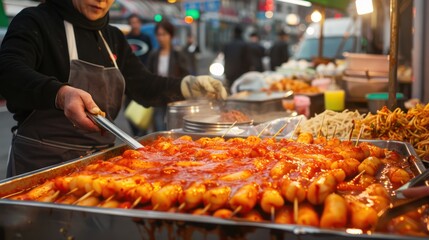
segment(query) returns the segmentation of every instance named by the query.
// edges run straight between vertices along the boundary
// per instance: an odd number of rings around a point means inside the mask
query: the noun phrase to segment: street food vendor
[[[160,106],[172,101],[191,97],[210,96],[216,98],[226,98],[226,92],[220,81],[206,76],[188,76],[182,79],[160,77],[149,72],[132,52],[120,30],[108,24],[109,16],[108,11],[115,0],[47,0],[39,6],[25,9],[14,18],[3,41],[0,51],[0,94],[6,98],[9,111],[13,113],[18,126],[13,128],[14,135],[10,151],[7,176],[13,176],[89,154],[114,145],[114,136],[107,133],[101,134],[99,128],[87,117],[85,112],[97,114],[103,111],[111,121],[115,119],[121,107],[121,103],[124,93],[145,106]]]

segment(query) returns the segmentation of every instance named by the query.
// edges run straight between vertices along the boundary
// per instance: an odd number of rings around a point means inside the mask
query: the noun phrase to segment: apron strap
[[[65,30],[68,48],[69,55],[69,59],[71,60],[78,59],[78,54],[76,44],[74,31],[73,26],[72,24],[66,21],[64,21]]]
[[[65,31],[66,35],[68,48],[69,54],[69,59],[71,60],[78,59],[78,52],[77,50],[75,37],[73,25],[70,23],[64,20]],[[119,69],[117,65],[116,60],[110,48],[101,31],[99,30],[98,32],[108,52],[109,56],[111,59],[116,69]]]
[[[111,59],[114,64],[115,68],[119,69],[117,65],[116,60],[110,48],[103,35],[101,31],[99,30],[98,32],[103,41],[104,44],[108,52]]]

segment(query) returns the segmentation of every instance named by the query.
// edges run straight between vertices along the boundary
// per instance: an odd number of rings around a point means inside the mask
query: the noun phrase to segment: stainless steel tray
[[[206,216],[141,210],[111,209],[26,201],[17,201],[5,199],[0,199],[0,239],[34,239],[35,235],[39,239],[87,239],[90,235],[92,239],[115,239],[121,237],[128,239],[315,239],[404,239],[404,236],[388,234],[350,234],[345,231],[323,229],[294,225],[219,219]],[[69,173],[76,169],[101,159],[107,159],[120,154],[129,147],[121,145],[93,155],[74,160],[52,167],[42,169],[8,179],[0,181],[0,198],[21,190],[27,189],[50,178]],[[367,140],[378,146],[394,150],[407,157],[411,168],[417,174],[422,172],[425,168],[410,144],[396,141],[389,141]],[[142,142],[152,141],[160,136],[176,138],[185,135],[191,136],[194,140],[203,137],[213,137],[219,135],[188,133],[158,132],[138,139]],[[406,239],[426,239],[420,238],[407,236]]]

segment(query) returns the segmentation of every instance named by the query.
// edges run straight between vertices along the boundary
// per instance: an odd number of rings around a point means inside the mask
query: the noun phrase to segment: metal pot
[[[183,128],[184,124],[183,117],[187,115],[197,114],[202,113],[214,113],[219,111],[218,107],[213,105],[210,101],[206,100],[186,100],[184,101],[180,101],[169,103],[167,109],[167,129]]]

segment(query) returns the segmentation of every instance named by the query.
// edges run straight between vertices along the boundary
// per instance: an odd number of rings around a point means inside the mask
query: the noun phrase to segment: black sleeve
[[[0,52],[0,94],[6,98],[10,112],[15,112],[19,109],[24,110],[55,108],[55,97],[58,90],[65,83],[61,83],[54,77],[45,75],[37,72],[38,67],[40,66],[45,49],[43,49],[44,41],[42,31],[43,26],[28,10],[24,10],[14,18],[3,41]]]
[[[180,69],[179,68],[180,75],[177,77],[182,77],[182,78],[190,74],[191,67],[190,65],[190,61],[189,59],[183,52],[177,51],[178,57],[178,65]]]
[[[117,56],[123,58],[122,65],[119,67],[126,81],[126,94],[139,103],[147,107],[150,106],[163,106],[172,101],[182,100],[183,98],[180,88],[181,79],[171,78],[167,78],[156,75],[148,71],[137,57],[133,53],[122,34],[120,33],[122,36],[119,47],[123,49],[123,56]]]

